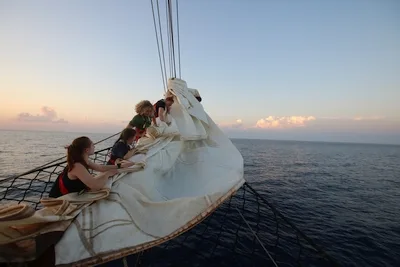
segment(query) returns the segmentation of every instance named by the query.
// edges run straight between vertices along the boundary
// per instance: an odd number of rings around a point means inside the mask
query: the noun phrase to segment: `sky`
[[[314,0],[294,1],[186,0],[179,1],[180,45],[182,77],[190,87],[198,89],[203,99],[202,104],[207,112],[230,137],[245,138],[387,143],[400,143],[400,0],[348,0],[326,1]],[[105,1],[99,0],[43,1],[20,1],[2,0],[0,4],[0,129],[65,131],[114,133],[120,130],[135,115],[134,106],[139,100],[147,99],[154,102],[162,97],[163,89],[150,1]]]

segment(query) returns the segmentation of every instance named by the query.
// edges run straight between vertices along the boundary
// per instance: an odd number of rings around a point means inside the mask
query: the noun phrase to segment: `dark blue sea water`
[[[245,178],[251,185],[299,228],[321,246],[343,266],[400,266],[400,146],[285,141],[251,140],[234,139],[234,143],[242,153],[245,161]],[[62,147],[81,134],[65,133],[0,131],[0,178],[19,173],[57,158],[66,152]],[[104,138],[108,134],[86,134],[95,141]],[[111,144],[111,140],[97,147],[102,148]]]
[[[400,146],[356,144],[299,142],[255,140],[234,140],[245,159],[245,174],[248,181],[301,229],[312,238],[344,266],[400,266]]]

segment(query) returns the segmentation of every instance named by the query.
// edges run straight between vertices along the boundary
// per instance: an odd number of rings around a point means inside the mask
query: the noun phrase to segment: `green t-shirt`
[[[129,123],[129,125],[138,129],[143,130],[147,128],[151,125],[151,118],[149,117],[144,116],[140,115],[135,115]]]

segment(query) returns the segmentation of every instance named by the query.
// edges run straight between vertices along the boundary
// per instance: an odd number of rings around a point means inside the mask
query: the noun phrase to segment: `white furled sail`
[[[236,192],[243,184],[243,159],[240,153],[227,137],[206,113],[202,106],[188,89],[185,81],[176,78],[168,80],[168,89],[173,94],[175,101],[168,116],[170,123],[160,123],[149,132],[156,133],[140,140],[138,146],[149,149],[144,158],[146,166],[142,171],[122,174],[110,181],[110,193],[108,197],[100,200],[83,209],[66,231],[62,238],[56,245],[56,264],[90,265],[105,262],[147,249],[173,238],[194,226],[211,213],[226,199]],[[130,160],[140,159],[138,155]]]

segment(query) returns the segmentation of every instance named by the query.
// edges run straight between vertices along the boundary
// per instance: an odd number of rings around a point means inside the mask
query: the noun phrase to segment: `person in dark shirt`
[[[135,164],[132,162],[127,162],[122,164],[110,166],[96,164],[89,160],[89,156],[94,154],[94,144],[88,137],[84,136],[75,139],[67,149],[67,166],[62,173],[58,176],[49,193],[49,197],[56,198],[69,193],[75,192],[79,192],[90,189],[93,190],[97,190],[103,188],[106,183],[108,178],[118,173],[118,168],[126,168]],[[102,173],[95,176],[89,173],[89,168]]]
[[[153,121],[154,125],[158,125],[156,123],[156,119],[158,116],[160,120],[165,122],[165,112],[166,110],[168,114],[170,110],[170,108],[174,102],[174,100],[172,96],[169,96],[164,99],[162,99],[158,101],[154,104],[154,112]]]
[[[121,160],[127,160],[132,157],[134,152],[131,148],[130,146],[134,141],[136,136],[136,132],[134,129],[130,128],[125,128],[121,133],[119,138],[118,139],[114,144],[111,150],[110,160],[106,163],[109,165],[113,165],[117,163],[118,163],[118,159]]]
[[[136,136],[135,141],[136,141],[145,134],[147,128],[151,125],[152,119],[152,117],[154,113],[154,108],[150,101],[146,100],[143,100],[136,105],[135,110],[137,114],[132,119],[129,123],[128,122],[127,128],[134,128],[136,131]]]

